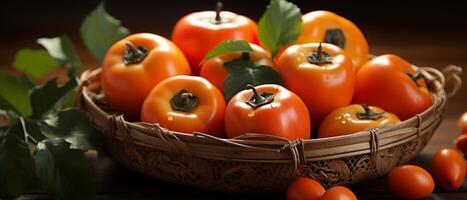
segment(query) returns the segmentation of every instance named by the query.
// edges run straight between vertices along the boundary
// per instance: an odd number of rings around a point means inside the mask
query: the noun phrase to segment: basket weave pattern
[[[327,187],[335,185],[347,185],[381,176],[396,166],[407,162],[424,148],[441,122],[447,96],[443,88],[446,79],[441,72],[431,68],[422,68],[433,96],[433,105],[422,113],[397,125],[379,127],[354,134],[330,138],[288,141],[257,141],[216,138],[202,133],[186,134],[174,132],[155,124],[127,122],[122,116],[113,114],[100,105],[96,94],[100,93],[99,78],[100,70],[87,71],[81,76],[82,85],[78,98],[78,106],[87,113],[91,121],[105,135],[105,149],[113,160],[131,169],[162,180],[213,190],[232,192],[271,192],[284,191],[296,177],[303,176],[314,178]]]

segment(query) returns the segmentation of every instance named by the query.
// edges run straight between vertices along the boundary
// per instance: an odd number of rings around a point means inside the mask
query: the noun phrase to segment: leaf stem
[[[21,124],[23,131],[24,135],[24,139],[27,144],[28,142],[28,138],[30,138],[34,144],[37,144],[38,143],[34,138],[30,137],[28,132],[27,129],[26,124],[24,119],[25,118],[21,116],[20,119]]]

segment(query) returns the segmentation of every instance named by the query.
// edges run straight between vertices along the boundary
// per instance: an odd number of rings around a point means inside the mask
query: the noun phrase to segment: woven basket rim
[[[267,162],[290,160],[291,152],[298,151],[297,156],[293,152],[293,157],[300,156],[308,160],[337,158],[359,154],[371,153],[407,142],[419,137],[427,132],[423,130],[438,126],[441,122],[442,114],[446,100],[446,95],[444,89],[445,79],[442,73],[433,68],[419,68],[421,73],[425,75],[434,103],[427,109],[421,113],[396,125],[378,127],[352,134],[326,138],[276,141],[243,140],[219,138],[200,133],[187,134],[168,130],[156,124],[125,121],[124,117],[109,114],[96,105],[87,92],[89,81],[96,81],[101,71],[101,67],[96,69],[85,71],[80,78],[81,82],[78,98],[78,106],[82,108],[88,106],[93,111],[95,115],[115,124],[126,130],[124,134],[109,135],[120,140],[131,140],[131,143],[156,149],[181,151],[199,157],[205,157],[225,159],[225,155],[231,155],[229,159],[246,161],[251,160]],[[262,153],[269,153],[265,159],[258,157]],[[103,131],[103,135],[114,134],[113,131]],[[232,157],[232,151],[237,153]],[[329,152],[330,147],[334,150]],[[187,147],[191,151],[186,151]]]
[[[384,132],[387,132],[387,129],[397,129],[397,126],[412,120],[416,120],[418,116],[423,116],[440,106],[443,101],[442,99],[446,98],[444,90],[442,88],[444,84],[441,83],[438,78],[429,75],[430,78],[429,83],[430,93],[433,100],[433,104],[428,108],[422,112],[406,120],[402,121],[398,124],[394,125],[390,125],[386,128]],[[343,140],[348,139],[354,137],[360,137],[368,134],[368,130],[362,131],[350,134],[338,136],[322,138],[304,139],[304,141],[311,142],[326,141]],[[240,142],[246,144],[266,144],[264,145],[284,144],[284,141],[273,141],[251,140],[234,139],[224,138],[220,138],[218,139],[228,140],[236,142]],[[100,73],[101,69],[97,68],[93,70],[86,70],[79,79],[82,84],[92,72],[96,73]],[[178,136],[187,137],[198,137],[190,133],[186,133],[175,131],[167,130]],[[138,127],[149,128],[140,122],[130,122],[125,120],[124,122],[130,125]],[[81,87],[80,92],[85,98],[90,98],[86,92],[85,85],[81,84],[80,87]],[[92,101],[91,102],[95,105],[99,112],[108,116],[112,115],[103,110]],[[425,67],[419,69],[423,70],[429,67]],[[159,126],[156,122],[151,124]],[[379,129],[382,127],[374,127]]]

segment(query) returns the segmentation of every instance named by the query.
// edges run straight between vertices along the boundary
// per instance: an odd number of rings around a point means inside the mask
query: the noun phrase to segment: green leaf
[[[48,81],[41,85],[34,87],[31,91],[30,95],[32,110],[32,115],[31,117],[35,119],[39,119],[53,111],[61,107],[61,100],[67,95],[69,91],[73,90],[77,86],[77,82],[75,78],[71,78],[68,82],[61,86],[57,85],[56,79],[52,79]]]
[[[0,111],[12,111],[16,113],[20,113],[14,108],[14,106],[9,103],[5,98],[0,95]]]
[[[32,86],[30,81],[25,77],[19,80],[12,76],[7,74],[4,72],[0,71],[0,110],[11,110],[17,113],[17,114],[25,117],[31,115],[31,107],[29,98],[28,93]]]
[[[102,142],[102,135],[90,124],[86,114],[74,108],[69,108],[60,111],[52,115],[49,115],[47,119],[44,120],[44,122],[40,123],[41,131],[44,134],[49,138],[60,138],[64,139],[71,144],[71,148],[74,148],[83,150],[96,149],[100,150]]]
[[[244,52],[251,52],[253,51],[248,42],[243,40],[225,40],[210,50],[201,63],[205,62],[205,61],[217,56],[225,54],[231,52],[235,52],[239,51]]]
[[[226,101],[229,101],[234,95],[243,90],[247,89],[247,85],[250,84],[256,86],[264,84],[275,84],[282,85],[283,83],[281,78],[279,74],[272,67],[261,65],[256,65],[253,62],[239,58],[223,64],[228,69],[229,73],[226,78],[224,82],[224,86],[223,90]]]
[[[6,130],[4,129],[0,129],[0,199],[14,199],[23,193],[24,189],[28,186],[33,176],[34,172],[33,168],[34,164],[29,151],[28,144],[24,140],[24,133],[21,124],[16,123]]]
[[[26,119],[25,122],[27,133],[36,143],[44,140],[48,138],[42,133],[39,124],[41,122],[33,119]]]
[[[258,24],[258,36],[260,40],[262,45],[266,47],[272,55],[274,57],[276,53],[280,50],[280,48],[288,44],[295,42],[298,38],[301,32],[302,26],[302,22],[300,10],[296,5],[285,0],[271,0],[268,6],[266,11],[261,18]]]
[[[60,66],[64,66],[73,71],[78,71],[82,68],[83,64],[82,64],[73,44],[69,37],[66,35],[60,37],[48,38],[40,38],[36,41],[43,46],[48,52],[60,65]]]
[[[70,90],[63,99],[62,103],[62,107],[61,108],[63,109],[73,107],[75,106],[75,100],[77,95],[77,91],[75,90],[71,90],[71,92]]]
[[[51,57],[47,51],[42,49],[37,50],[29,49],[25,48],[20,50],[16,54],[15,59],[13,64],[14,68],[21,72],[29,74],[36,78],[40,78],[49,72],[59,67],[59,64],[55,61],[53,57]]]
[[[23,74],[20,78],[19,80],[23,83],[21,84],[23,84],[29,88],[33,88],[36,84],[25,75]]]
[[[110,15],[106,12],[105,7],[103,2],[98,5],[98,7],[87,16],[81,25],[80,29],[81,35],[83,41],[86,46],[97,59],[98,61],[102,62],[108,49],[116,42],[121,39],[125,36],[129,34],[129,30],[121,25],[121,22]]]
[[[62,200],[80,200],[95,199],[95,188],[91,174],[91,170],[89,162],[84,158],[84,151],[76,149],[70,149],[70,144],[62,139],[50,139],[39,143],[34,153],[34,157],[36,168],[36,174],[43,186],[54,199]]]

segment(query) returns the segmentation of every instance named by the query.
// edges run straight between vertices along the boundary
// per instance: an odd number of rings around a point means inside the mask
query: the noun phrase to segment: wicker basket
[[[432,106],[425,111],[397,125],[375,128],[354,134],[330,138],[288,141],[257,141],[233,139],[222,139],[200,133],[186,134],[170,131],[156,124],[126,122],[121,115],[112,114],[102,102],[99,81],[100,69],[84,72],[81,78],[82,82],[77,101],[79,107],[87,113],[91,121],[105,135],[105,148],[110,157],[115,161],[131,169],[162,180],[213,190],[229,192],[273,192],[284,191],[296,177],[307,176],[317,180],[327,187],[334,185],[347,185],[384,175],[394,167],[406,163],[425,147],[442,120],[442,114],[446,103],[445,82],[456,81],[455,85],[460,86],[459,67],[449,66],[442,73],[432,68],[420,68],[425,76],[434,100]],[[451,90],[452,95],[459,86]]]

